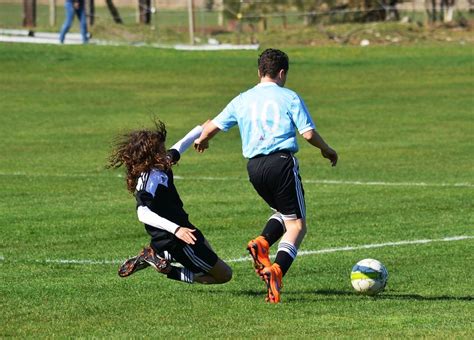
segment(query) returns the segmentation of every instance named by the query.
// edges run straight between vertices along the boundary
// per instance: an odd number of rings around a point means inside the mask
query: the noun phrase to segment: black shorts
[[[145,226],[148,233],[151,237],[150,245],[154,250],[158,254],[164,251],[167,251],[173,259],[188,269],[195,273],[207,273],[218,262],[218,257],[215,252],[206,245],[205,238],[201,231],[189,223],[186,227],[192,229],[196,229],[194,233],[196,239],[195,244],[187,244],[169,232],[146,225]]]
[[[304,192],[299,173],[299,168],[297,159],[289,152],[285,151],[281,151],[268,155],[258,156],[249,160],[247,166],[250,181],[258,193],[267,203],[271,208],[281,213],[284,220],[291,220],[305,218],[305,209]]]

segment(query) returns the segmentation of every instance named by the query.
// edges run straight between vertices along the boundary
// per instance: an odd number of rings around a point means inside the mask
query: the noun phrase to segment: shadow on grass
[[[473,296],[450,296],[446,295],[438,296],[425,296],[418,294],[392,294],[387,292],[372,297],[368,296],[366,298],[377,300],[402,300],[425,301],[472,301],[474,298]],[[306,300],[309,294],[313,294],[317,297],[326,296],[338,296],[357,297],[364,296],[350,291],[333,290],[327,289],[329,290],[320,290],[294,291],[284,292],[284,294],[288,296],[290,300]],[[305,296],[298,297],[296,296],[303,294]]]
[[[307,289],[305,290],[284,290],[282,293],[286,301],[313,302],[316,300],[322,300],[327,298],[332,300],[336,297],[347,297],[348,299],[361,298],[365,298],[375,300],[391,300],[424,301],[472,301],[474,296],[450,296],[446,295],[436,296],[425,296],[418,294],[400,294],[385,292],[375,296],[365,296],[349,290],[348,291],[327,289],[321,290],[315,290]],[[265,290],[263,289],[247,289],[231,290],[230,293],[236,296],[259,297],[265,296]],[[229,290],[213,290],[213,293],[229,294]],[[202,287],[203,292],[207,292],[206,287]]]

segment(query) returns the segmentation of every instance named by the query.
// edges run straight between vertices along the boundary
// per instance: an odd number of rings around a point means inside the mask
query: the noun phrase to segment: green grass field
[[[119,262],[137,252],[148,240],[143,227],[136,219],[134,198],[127,194],[121,172],[104,169],[114,135],[129,129],[149,126],[154,114],[167,124],[170,145],[197,124],[216,115],[233,96],[256,83],[256,51],[183,53],[169,50],[88,46],[44,46],[0,44],[0,229],[0,337],[79,337],[244,338],[394,337],[473,338],[473,199],[474,63],[472,46],[451,46],[287,49],[291,60],[288,85],[304,98],[322,135],[340,154],[340,163],[334,168],[300,138],[299,160],[306,193],[309,231],[299,251],[315,251],[349,246],[356,249],[300,255],[285,278],[281,305],[266,305],[264,286],[254,274],[249,261],[230,261],[234,274],[233,281],[221,286],[188,285],[169,280],[149,268],[123,280],[116,275]],[[216,136],[208,152],[201,156],[190,149],[174,170],[177,185],[192,222],[202,230],[219,255],[226,260],[246,257],[245,243],[260,232],[270,212],[246,179],[246,163],[241,154],[238,129]],[[370,257],[381,260],[391,273],[386,291],[374,299],[354,294],[350,282],[350,270],[358,260]],[[430,239],[434,241],[361,249],[363,245]],[[454,236],[469,236],[461,240],[439,241]]]

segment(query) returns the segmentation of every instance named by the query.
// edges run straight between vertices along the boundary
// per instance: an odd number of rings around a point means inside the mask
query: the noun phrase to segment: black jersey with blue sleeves
[[[188,215],[184,210],[183,203],[174,184],[173,172],[171,169],[167,170],[151,169],[150,171],[142,173],[137,182],[135,194],[137,205],[137,212],[139,220],[148,225],[174,234],[180,226],[190,226]],[[202,126],[197,126],[178,142],[168,151],[167,156],[171,164],[176,164],[179,160],[182,154],[202,132]]]
[[[174,184],[173,172],[170,170],[164,171],[153,169],[150,172],[142,174],[138,182],[135,196],[137,201],[137,208],[141,206],[147,207],[153,212],[166,219],[179,225],[188,225],[188,216],[183,207],[183,203]]]

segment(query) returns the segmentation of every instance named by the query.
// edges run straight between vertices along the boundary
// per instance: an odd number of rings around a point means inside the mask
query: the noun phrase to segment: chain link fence
[[[354,22],[393,21],[417,21],[422,23],[454,21],[458,15],[470,17],[474,8],[474,0],[413,0],[409,1],[391,0],[298,0],[255,1],[245,0],[85,0],[87,10],[89,30],[94,37],[112,41],[176,43],[191,43],[196,44],[213,42],[212,36],[218,33],[261,32],[268,30],[284,30],[290,27],[305,27],[321,24],[332,24]],[[58,32],[64,19],[64,0],[0,0],[0,28],[4,34],[10,30],[26,30],[30,32]],[[76,32],[80,29],[76,19],[71,32]]]

